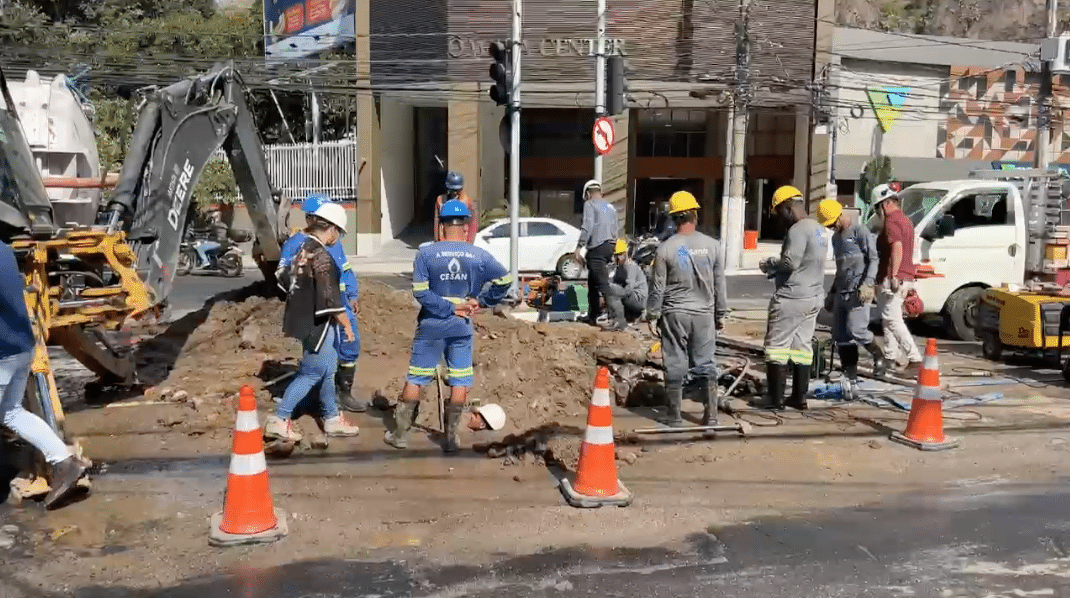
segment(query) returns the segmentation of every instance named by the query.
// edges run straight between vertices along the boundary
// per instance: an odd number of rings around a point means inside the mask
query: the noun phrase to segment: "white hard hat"
[[[590,189],[595,188],[601,190],[601,185],[599,181],[592,179],[586,182],[583,187],[583,191],[582,192],[585,197]]]
[[[347,221],[347,216],[344,209],[340,204],[334,203],[325,203],[314,211],[313,215],[324,220],[337,227],[342,233],[346,233]]]
[[[884,201],[897,195],[895,191],[887,184],[881,184],[874,188],[871,194],[871,202],[873,206],[877,206]]]
[[[506,425],[506,415],[503,409],[497,404],[489,404],[481,406],[477,409],[477,413],[484,419],[492,430],[500,430]]]

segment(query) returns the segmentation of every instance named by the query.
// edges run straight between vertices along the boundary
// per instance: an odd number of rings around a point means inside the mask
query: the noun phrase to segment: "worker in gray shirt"
[[[655,258],[653,280],[647,307],[647,319],[659,321],[668,408],[667,416],[661,422],[674,428],[682,425],[681,409],[684,379],[690,372],[698,384],[704,400],[703,425],[715,425],[718,402],[717,367],[715,359],[716,331],[722,329],[727,309],[727,297],[724,267],[719,241],[696,231],[699,204],[692,194],[680,190],[670,198],[670,213],[678,232],[660,245]]]
[[[870,318],[870,305],[875,297],[875,278],[877,274],[879,261],[875,236],[864,225],[853,223],[848,215],[843,213],[842,205],[836,199],[826,199],[818,205],[818,220],[834,220],[834,230],[832,242],[836,263],[836,273],[834,283],[826,298],[825,309],[833,314],[833,340],[837,346],[845,378],[853,385],[857,385],[858,376],[859,346],[863,346],[871,353],[874,363],[874,371],[878,376],[884,373],[883,353],[869,328]]]
[[[583,187],[584,204],[583,217],[578,245],[575,252],[575,257],[581,264],[586,263],[588,271],[589,310],[587,320],[592,325],[597,325],[597,320],[601,313],[601,297],[609,289],[609,275],[608,271],[619,229],[617,213],[615,207],[603,199],[601,185],[597,180],[590,180]],[[584,246],[587,250],[585,259],[580,251]]]
[[[791,397],[785,405],[801,410],[807,409],[806,399],[813,360],[813,339],[818,314],[822,306],[825,293],[823,284],[825,260],[828,250],[828,227],[833,225],[834,221],[819,222],[807,215],[802,194],[797,188],[786,186],[777,189],[772,200],[772,210],[779,219],[790,227],[784,239],[780,257],[764,259],[760,264],[761,271],[774,274],[776,290],[771,298],[764,346],[766,358],[768,396],[755,402],[755,406],[775,410],[783,410],[788,367],[789,363],[793,364]]]
[[[627,241],[619,239],[615,243],[614,256],[615,264],[606,294],[606,306],[611,322],[606,329],[610,331],[626,330],[629,321],[633,321],[639,318],[645,309],[648,296],[648,284],[646,276],[641,267],[629,258]]]

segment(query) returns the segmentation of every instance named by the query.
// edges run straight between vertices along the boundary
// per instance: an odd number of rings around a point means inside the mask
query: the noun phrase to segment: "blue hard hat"
[[[309,194],[302,203],[301,206],[302,211],[307,214],[313,214],[323,205],[331,202],[329,198],[321,194]]]
[[[471,213],[467,205],[463,202],[459,200],[450,200],[443,203],[438,214],[440,219],[464,218],[471,218]]]
[[[463,189],[464,185],[464,180],[462,175],[454,171],[447,172],[445,184],[446,189],[455,191]]]

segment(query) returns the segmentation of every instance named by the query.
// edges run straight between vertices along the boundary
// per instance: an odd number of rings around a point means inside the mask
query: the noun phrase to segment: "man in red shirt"
[[[878,288],[877,303],[881,315],[884,340],[884,355],[889,363],[897,363],[906,371],[919,368],[923,358],[904,320],[902,306],[907,295],[913,287],[915,278],[915,265],[913,261],[914,227],[908,216],[901,211],[899,197],[885,185],[874,193],[874,210],[883,219],[883,227],[877,239],[879,262],[876,284]]]
[[[447,173],[445,184],[448,194],[437,196],[434,213],[433,232],[435,242],[444,240],[440,237],[439,213],[444,203],[452,199],[460,200],[466,205],[473,216],[467,226],[466,233],[466,241],[473,244],[475,236],[478,231],[479,216],[478,207],[475,201],[468,197],[463,190],[464,182],[463,176],[459,172],[451,171]]]

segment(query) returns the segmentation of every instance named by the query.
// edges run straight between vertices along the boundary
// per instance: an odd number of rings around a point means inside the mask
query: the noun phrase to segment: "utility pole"
[[[597,5],[598,16],[597,21],[597,44],[595,72],[596,79],[595,98],[596,105],[595,109],[596,117],[600,117],[606,115],[605,99],[606,95],[606,58],[605,54],[606,18],[606,0],[598,0]],[[594,159],[594,174],[593,179],[603,184],[603,157],[600,153],[596,153]]]
[[[1038,131],[1036,145],[1036,168],[1046,169],[1050,162],[1050,151],[1053,129],[1051,104],[1052,100],[1052,82],[1051,61],[1043,60],[1039,101],[1039,116],[1037,120]],[[1057,12],[1058,0],[1046,0],[1047,24],[1047,39],[1052,40],[1056,38],[1058,25]]]
[[[522,28],[522,0],[512,0],[512,28],[511,38],[512,78],[509,110],[510,114],[509,202],[510,226],[510,272],[512,279],[510,294],[514,299],[520,296],[518,268],[519,252],[519,222],[520,212],[519,208],[520,158],[520,111],[521,99],[520,84],[521,80]]]
[[[728,249],[727,242],[729,193],[729,183],[731,179],[732,171],[731,167],[733,154],[733,146],[734,100],[729,100],[728,105],[728,110],[726,114],[725,144],[721,206],[720,227],[720,240],[721,254],[726,256]]]
[[[749,17],[751,0],[739,0],[739,14],[735,31],[737,45],[736,54],[735,90],[733,96],[732,133],[733,137],[730,187],[726,217],[727,223],[725,234],[726,259],[725,263],[727,271],[739,270],[742,261],[744,204],[745,183],[746,139],[749,104],[749,74],[750,66]]]

